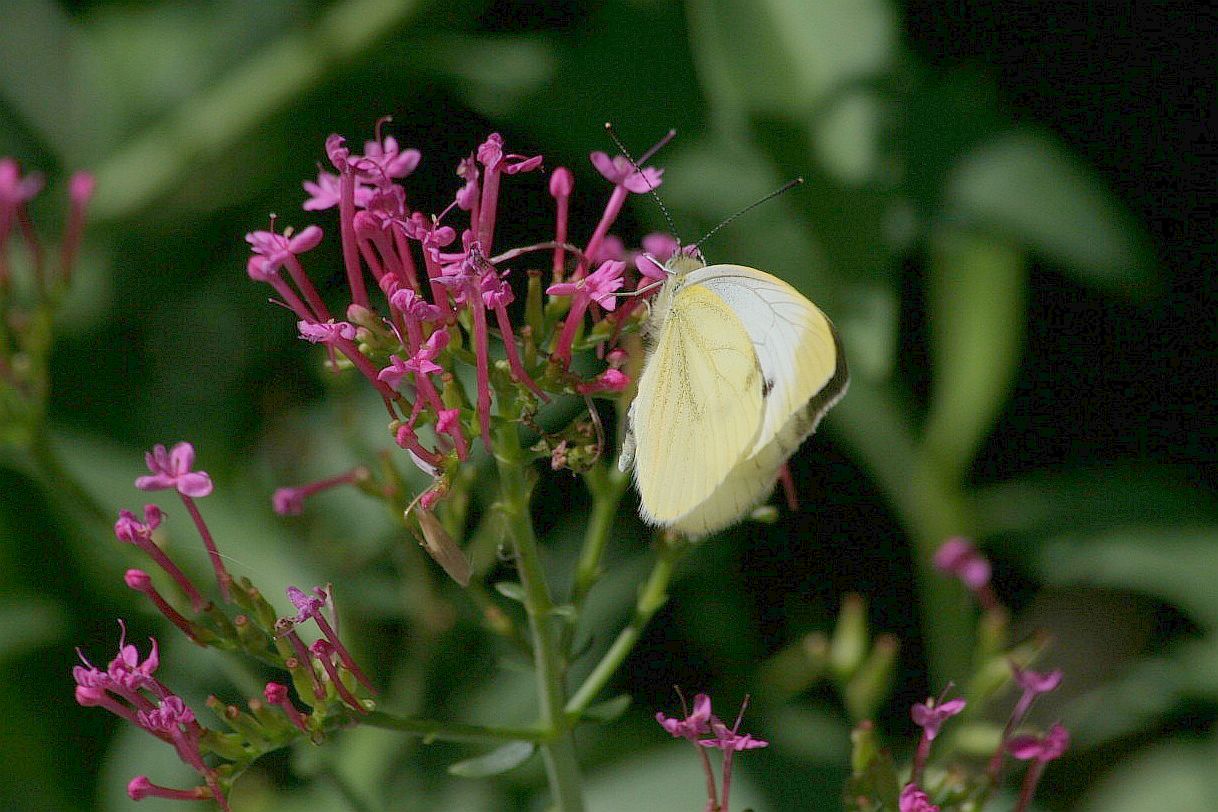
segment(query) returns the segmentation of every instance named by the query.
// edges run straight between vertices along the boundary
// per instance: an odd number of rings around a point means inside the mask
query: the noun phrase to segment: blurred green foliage
[[[698,550],[616,688],[635,697],[624,718],[580,738],[593,810],[698,808],[697,763],[650,720],[655,708],[672,708],[672,683],[725,698],[758,693],[755,731],[775,744],[742,760],[738,800],[759,810],[838,809],[848,765],[848,711],[826,693],[803,690],[766,702],[760,663],[787,644],[832,626],[840,593],[867,593],[873,627],[904,639],[896,697],[879,722],[912,745],[907,705],[970,671],[970,609],[962,593],[929,571],[929,553],[948,534],[975,535],[997,560],[998,584],[1023,629],[1046,628],[1054,635],[1046,660],[1068,672],[1062,698],[1041,711],[1076,731],[1076,747],[1049,771],[1045,809],[1209,810],[1218,796],[1211,767],[1218,748],[1218,502],[1214,498],[1212,377],[1214,284],[1202,256],[1211,238],[1188,231],[1189,197],[1128,191],[1140,178],[1170,185],[1189,173],[1106,166],[1107,179],[1078,155],[1105,149],[1032,120],[1001,91],[1018,82],[921,53],[910,33],[940,12],[878,0],[535,3],[401,0],[145,2],[7,1],[0,5],[0,151],[61,181],[74,168],[92,168],[100,179],[83,266],[57,327],[47,442],[90,493],[75,494],[55,472],[8,448],[0,474],[0,671],[0,805],[10,809],[126,809],[123,786],[137,772],[168,784],[183,771],[167,747],[71,703],[72,645],[102,659],[114,644],[114,615],[128,617],[136,639],[162,629],[120,583],[130,559],[87,505],[133,506],[141,449],[189,437],[219,485],[207,508],[216,536],[265,589],[332,581],[346,610],[369,629],[362,644],[405,708],[446,708],[473,720],[509,723],[530,716],[528,675],[492,668],[495,652],[458,607],[458,635],[429,639],[427,669],[395,638],[414,595],[397,570],[395,525],[354,494],[327,494],[303,519],[276,520],[267,508],[273,487],[339,471],[387,444],[376,408],[330,377],[245,276],[243,235],[277,211],[288,225],[310,221],[294,208],[330,131],[361,139],[380,115],[393,114],[393,133],[425,154],[411,188],[425,210],[452,195],[455,161],[491,129],[596,187],[585,154],[606,147],[600,124],[612,119],[630,144],[642,146],[674,125],[681,136],[662,156],[665,199],[687,241],[797,173],[807,185],[719,233],[705,248],[709,257],[755,265],[788,279],[821,305],[840,327],[853,369],[852,391],[791,463],[806,504],[775,527],[742,526]],[[528,809],[542,781],[535,761],[489,782],[446,778],[445,767],[479,752],[360,728],[322,752],[297,752],[246,778],[233,801],[240,810],[340,808],[342,786],[384,809]],[[166,668],[185,695],[255,696],[259,683],[241,666],[163,635]],[[589,629],[625,620],[646,552],[642,527],[621,515],[608,575],[589,598]],[[573,557],[579,532],[553,510],[581,499],[567,481],[545,480],[538,514],[555,567]],[[1111,140],[1160,112],[1149,100],[1127,112],[1119,95],[1100,101]],[[622,233],[663,227],[650,201],[636,201]],[[340,278],[333,246],[310,267],[332,279]],[[58,217],[50,194],[35,207],[41,223]],[[535,232],[530,223],[505,223],[506,239]],[[1053,41],[1048,23],[1025,35]],[[594,210],[572,213],[588,229]]]

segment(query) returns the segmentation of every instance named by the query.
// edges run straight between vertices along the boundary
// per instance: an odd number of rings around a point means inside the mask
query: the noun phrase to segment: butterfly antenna
[[[779,188],[740,210],[722,221],[692,245],[691,248],[696,248],[722,228],[753,209],[786,192],[804,183],[804,179],[800,176],[789,181]]]
[[[625,157],[647,185],[650,193],[657,202],[670,229],[670,233],[680,242],[674,222],[667,208],[654,187],[643,172],[641,166],[676,136],[676,129],[670,129],[666,135],[642,156],[638,162],[635,161],[617,134],[611,122],[606,122],[604,126],[606,131],[624,157]]]

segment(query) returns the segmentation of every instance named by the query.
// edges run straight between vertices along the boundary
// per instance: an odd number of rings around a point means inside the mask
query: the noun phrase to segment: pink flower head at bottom
[[[940,807],[932,804],[927,795],[914,783],[909,783],[902,790],[899,799],[899,812],[939,812]]]

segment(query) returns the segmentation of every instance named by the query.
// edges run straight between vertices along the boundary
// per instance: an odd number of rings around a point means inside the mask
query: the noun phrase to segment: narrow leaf
[[[482,778],[501,774],[517,767],[529,758],[536,749],[536,744],[529,742],[512,742],[483,755],[452,764],[448,769],[449,774],[467,778]]]

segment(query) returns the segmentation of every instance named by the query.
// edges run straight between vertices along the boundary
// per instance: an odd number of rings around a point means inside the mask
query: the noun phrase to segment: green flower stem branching
[[[559,812],[580,812],[584,809],[579,768],[575,753],[570,721],[564,711],[565,695],[564,668],[560,650],[561,629],[557,628],[553,601],[546,580],[530,514],[529,503],[533,475],[528,458],[521,447],[515,424],[506,423],[497,428],[494,450],[498,470],[500,489],[499,510],[503,517],[514,549],[532,640],[541,722],[549,736],[540,746],[554,805]]]
[[[632,618],[566,705],[565,711],[570,719],[577,719],[595,699],[634,648],[643,630],[659,608],[665,604],[668,598],[667,590],[676,566],[688,548],[688,543],[664,533],[658,541],[657,559],[647,580],[640,591]]]
[[[500,743],[518,741],[541,743],[548,741],[550,737],[549,731],[534,727],[503,727],[485,726],[402,717],[379,711],[373,711],[359,717],[359,722],[364,725],[418,735],[428,742],[437,740],[457,742],[488,743]]]

